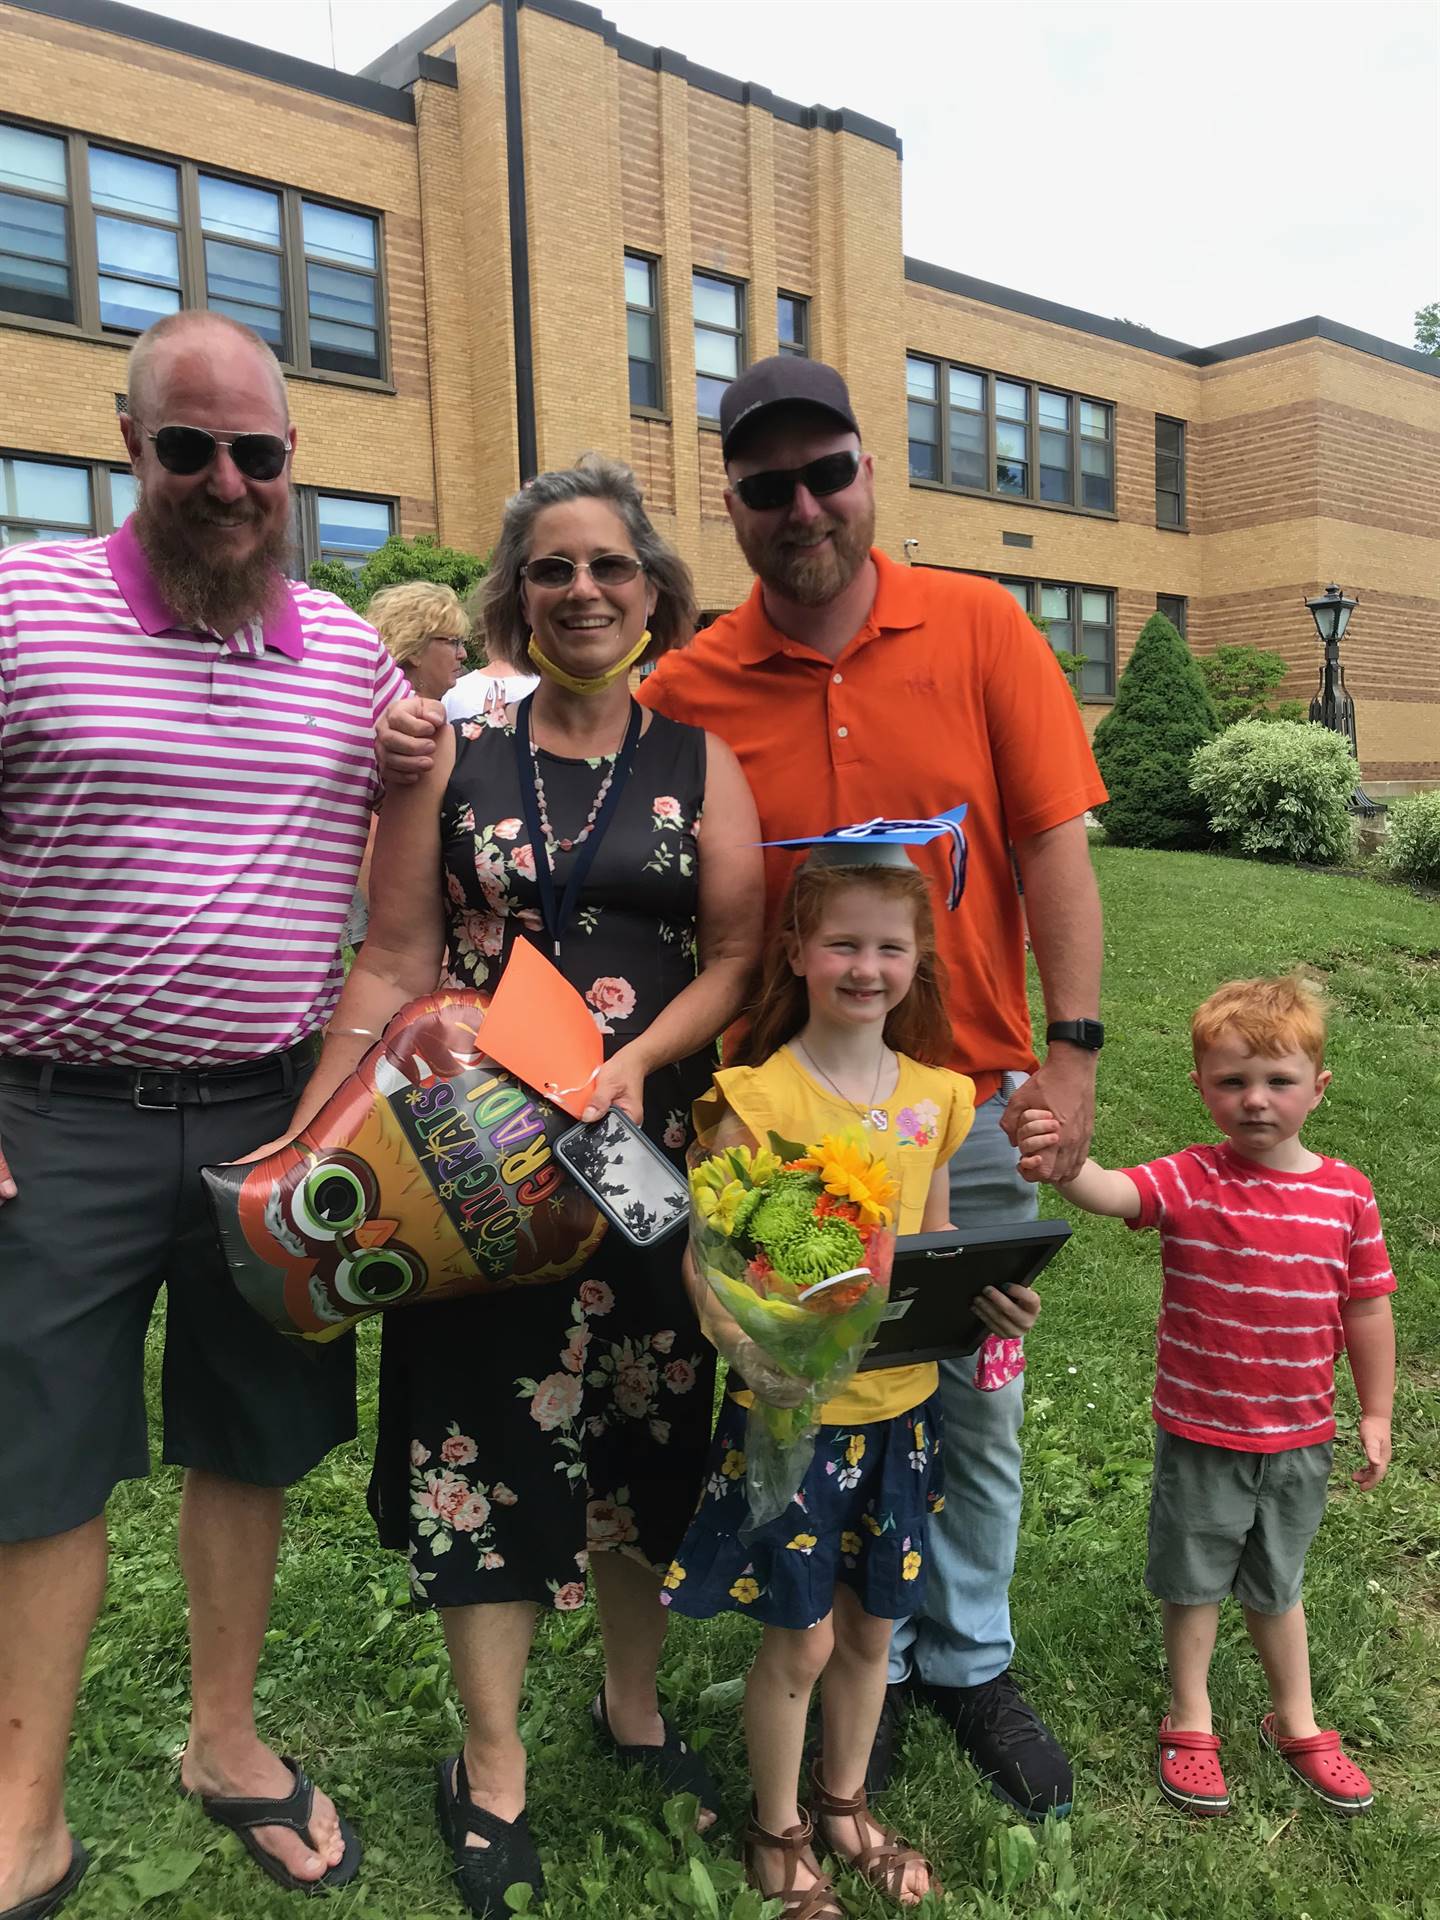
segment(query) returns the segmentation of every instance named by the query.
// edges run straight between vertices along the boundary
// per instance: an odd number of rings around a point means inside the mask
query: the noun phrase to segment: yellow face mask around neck
[[[647,628],[632,649],[602,674],[591,677],[573,676],[544,654],[533,631],[528,642],[527,656],[540,674],[549,681],[575,694],[590,695],[601,693],[623,678],[645,650],[653,637]]]

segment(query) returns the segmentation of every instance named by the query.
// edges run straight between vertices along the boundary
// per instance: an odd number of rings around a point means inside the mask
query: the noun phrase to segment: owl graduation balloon
[[[483,1051],[484,1004],[472,994],[443,991],[402,1007],[354,1071],[295,1140],[258,1161],[204,1168],[203,1176],[229,1270],[248,1303],[279,1332],[326,1341],[381,1309],[561,1280],[587,1259],[606,1229],[603,1217],[554,1156],[553,1144],[575,1121]]]

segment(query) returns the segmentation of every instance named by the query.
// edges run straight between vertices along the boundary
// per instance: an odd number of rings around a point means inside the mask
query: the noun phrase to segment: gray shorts
[[[140,1110],[127,1100],[25,1084],[20,1064],[0,1060],[0,1139],[19,1192],[0,1211],[0,1539],[23,1542],[67,1532],[100,1514],[115,1483],[149,1472],[145,1387],[145,1339],[158,1289],[167,1288],[162,1388],[165,1461],[265,1487],[292,1483],[355,1430],[354,1345],[351,1336],[320,1346],[279,1335],[244,1302],[228,1276],[203,1195],[199,1166],[237,1157],[281,1133],[295,1105],[305,1068],[265,1092],[162,1110]]]
[[[1184,1439],[1157,1427],[1145,1583],[1158,1598],[1180,1605],[1215,1605],[1232,1592],[1242,1606],[1267,1614],[1285,1614],[1300,1602],[1305,1555],[1323,1517],[1333,1454],[1333,1441],[1270,1453],[1241,1452]]]

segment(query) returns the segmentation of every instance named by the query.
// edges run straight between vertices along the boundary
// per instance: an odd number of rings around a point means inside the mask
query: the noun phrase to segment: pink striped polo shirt
[[[287,1047],[326,1021],[342,983],[338,943],[378,793],[372,730],[381,712],[408,687],[374,630],[335,597],[294,582],[274,615],[226,638],[176,628],[129,522],[108,539],[14,547],[0,553],[0,1052],[67,1061],[205,1067],[247,1060]]]
[[[1364,1174],[1330,1157],[1309,1173],[1276,1172],[1221,1144],[1197,1146],[1126,1171],[1140,1194],[1141,1210],[1130,1227],[1160,1229],[1163,1279],[1153,1414],[1164,1430],[1203,1444],[1263,1453],[1317,1444],[1334,1436],[1334,1361],[1344,1348],[1343,1309],[1349,1301],[1384,1295],[1395,1289],[1373,1191]]]

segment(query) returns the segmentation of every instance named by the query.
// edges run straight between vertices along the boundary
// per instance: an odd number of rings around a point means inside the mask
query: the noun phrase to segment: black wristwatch
[[[1047,1044],[1058,1041],[1071,1044],[1096,1054],[1103,1046],[1105,1034],[1103,1025],[1099,1020],[1085,1019],[1051,1022],[1046,1029]]]

